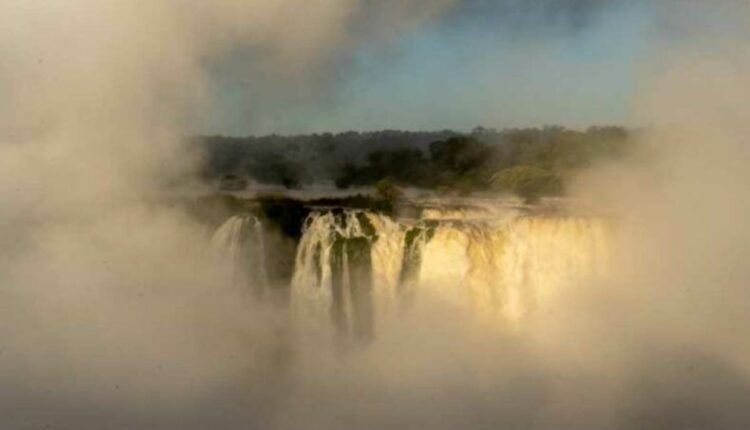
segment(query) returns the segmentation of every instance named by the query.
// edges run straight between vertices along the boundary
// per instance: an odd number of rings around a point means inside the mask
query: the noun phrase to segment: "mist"
[[[697,2],[662,2],[657,15],[670,23],[651,30],[653,52],[641,60],[635,116],[648,128],[639,135],[639,154],[624,162],[598,165],[578,177],[571,193],[614,219],[608,277],[584,280],[537,303],[533,312],[514,325],[491,324],[438,294],[425,292],[412,308],[383,317],[372,343],[341,349],[321,326],[296,319],[287,311],[255,299],[232,285],[206,249],[211,232],[180,208],[158,202],[193,176],[198,161],[181,142],[196,120],[214,108],[212,70],[232,52],[252,53],[252,69],[276,74],[280,82],[313,92],[326,91],[325,73],[362,41],[388,43],[389,37],[437,19],[456,5],[451,1],[375,3],[350,0],[232,2],[124,1],[8,1],[0,4],[0,46],[4,57],[0,71],[0,197],[0,422],[3,428],[416,428],[742,428],[750,424],[750,351],[743,329],[747,327],[748,232],[743,219],[750,207],[746,147],[748,101],[747,5],[726,0],[716,14]]]

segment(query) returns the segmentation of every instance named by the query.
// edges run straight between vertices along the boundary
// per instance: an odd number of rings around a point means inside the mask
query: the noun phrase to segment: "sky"
[[[639,60],[648,52],[647,36],[653,23],[653,12],[648,2],[636,0],[459,0],[454,6],[435,19],[401,32],[384,41],[372,42],[365,39],[337,55],[331,66],[313,79],[290,83],[261,72],[243,80],[230,70],[241,64],[244,70],[255,61],[251,54],[234,53],[231,65],[216,68],[215,105],[212,113],[198,131],[203,133],[234,135],[392,129],[427,130],[446,129],[469,130],[477,126],[498,128],[555,125],[583,128],[593,125],[633,125],[632,105],[638,89],[637,82]]]

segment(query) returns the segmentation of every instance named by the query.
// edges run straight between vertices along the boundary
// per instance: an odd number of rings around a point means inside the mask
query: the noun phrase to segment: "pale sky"
[[[386,45],[365,43],[340,58],[322,82],[309,83],[314,89],[295,87],[278,89],[262,77],[253,79],[254,86],[269,90],[250,92],[242,82],[226,74],[219,78],[217,103],[212,116],[201,132],[236,135],[277,133],[281,134],[349,130],[405,129],[418,130],[451,128],[467,130],[479,125],[498,128],[555,124],[578,128],[601,124],[629,125],[639,63],[648,47],[646,36],[653,17],[648,2],[637,0],[464,0],[438,19],[400,34]],[[236,62],[246,65],[254,60],[249,58]]]

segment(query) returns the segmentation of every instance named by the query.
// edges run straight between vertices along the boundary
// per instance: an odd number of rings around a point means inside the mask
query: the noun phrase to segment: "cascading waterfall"
[[[254,216],[246,214],[231,216],[220,226],[213,235],[210,242],[211,253],[227,283],[237,287],[246,288],[257,295],[261,295],[267,290],[269,283],[266,258],[267,258],[264,227],[260,220]]]
[[[357,338],[368,338],[373,335],[374,309],[384,306],[388,299],[395,297],[401,265],[403,231],[397,223],[387,217],[362,211],[345,211],[337,213],[329,212],[312,214],[305,222],[304,233],[299,245],[292,282],[292,299],[299,311],[304,314],[313,314],[328,311],[340,333],[350,333]]]
[[[529,217],[521,216],[500,223],[446,222],[437,227],[433,237],[423,247],[418,282],[419,288],[455,303],[470,306],[478,316],[508,322],[518,321],[542,303],[567,287],[607,273],[610,237],[609,228],[604,220],[592,218],[560,217]]]
[[[321,322],[330,318],[340,335],[357,339],[366,339],[372,336],[379,318],[387,314],[396,305],[409,305],[424,295],[454,305],[468,308],[480,318],[505,324],[520,321],[538,306],[573,285],[607,274],[610,238],[609,222],[598,218],[525,216],[512,209],[477,218],[472,213],[453,210],[443,213],[431,208],[421,219],[397,221],[387,216],[360,210],[317,211],[307,216],[297,248],[291,282],[291,299],[295,313],[310,321]],[[217,230],[211,241],[212,253],[221,260],[228,282],[263,295],[269,284],[265,226],[253,215],[238,215],[230,218]]]
[[[431,211],[429,219],[398,223],[387,217],[358,211],[339,213],[314,213],[308,220],[298,250],[293,286],[293,300],[303,308],[330,309],[337,327],[356,326],[359,311],[369,324],[373,324],[373,315],[381,315],[398,299],[409,303],[421,294],[429,294],[441,300],[471,308],[479,317],[508,323],[520,320],[543,301],[549,299],[567,286],[607,273],[609,229],[606,221],[597,218],[521,216],[514,212],[492,220],[440,219]],[[365,296],[367,307],[357,301]]]
[[[439,224],[437,221],[429,220],[424,220],[411,227],[407,228],[403,243],[402,262],[399,280],[399,289],[400,297],[409,302],[413,298],[419,279],[419,274],[422,263],[422,255],[426,244],[432,239]]]

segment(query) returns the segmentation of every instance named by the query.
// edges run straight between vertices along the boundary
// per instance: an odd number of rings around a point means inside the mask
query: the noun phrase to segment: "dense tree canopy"
[[[491,178],[492,184],[495,189],[502,191],[512,192],[522,198],[528,203],[534,203],[541,197],[547,195],[556,195],[560,193],[562,189],[562,180],[557,174],[551,171],[537,166],[519,165],[502,170]]]
[[[562,193],[564,180],[577,170],[588,166],[598,160],[622,157],[629,149],[628,131],[620,127],[592,127],[582,132],[554,126],[540,128],[496,130],[478,127],[470,133],[463,134],[447,130],[438,132],[416,132],[386,131],[367,133],[350,132],[335,134],[330,133],[298,136],[277,136],[238,138],[208,137],[197,139],[207,155],[203,171],[206,178],[217,178],[228,174],[243,175],[257,182],[279,184],[289,187],[298,187],[307,183],[333,181],[338,187],[371,186],[386,178],[395,185],[469,193],[476,191],[512,192],[531,202],[544,195],[556,195]]]

